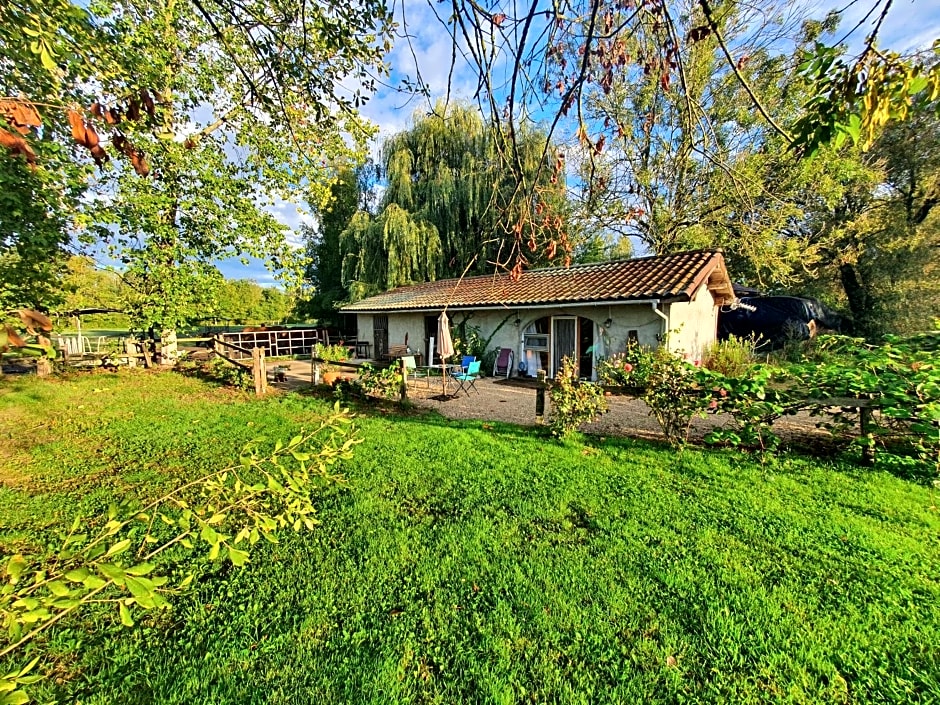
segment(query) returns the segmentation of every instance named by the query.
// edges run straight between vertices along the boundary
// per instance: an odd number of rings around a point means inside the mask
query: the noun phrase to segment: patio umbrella
[[[454,349],[449,326],[449,320],[445,310],[441,314],[438,320],[437,341],[437,352],[441,358],[442,370],[442,396],[446,395],[446,359],[450,357],[454,354]]]

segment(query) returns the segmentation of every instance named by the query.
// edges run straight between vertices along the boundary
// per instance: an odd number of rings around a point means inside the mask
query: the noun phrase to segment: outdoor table
[[[356,358],[370,359],[370,341],[356,341],[356,347],[355,352]]]
[[[453,375],[462,373],[463,369],[460,364],[446,364],[445,367],[447,372],[446,377],[447,392],[449,395],[451,385],[455,383]],[[442,365],[435,365],[431,366],[420,366],[416,368],[424,372],[430,387],[432,374],[436,373],[436,376],[440,376],[442,369]]]

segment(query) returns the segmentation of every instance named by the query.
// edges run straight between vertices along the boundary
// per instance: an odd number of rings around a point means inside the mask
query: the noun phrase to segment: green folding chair
[[[479,390],[475,390],[475,382],[480,376],[481,361],[477,360],[470,363],[465,373],[454,374],[452,378],[458,381],[459,387],[456,393],[459,394],[460,391],[467,390],[468,395],[471,388],[479,394]]]

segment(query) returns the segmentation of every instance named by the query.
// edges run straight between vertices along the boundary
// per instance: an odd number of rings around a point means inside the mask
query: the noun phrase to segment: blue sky
[[[416,77],[416,68],[431,92],[431,102],[444,97],[447,91],[452,49],[450,37],[433,12],[427,0],[398,0],[396,14],[400,21],[404,12],[412,42],[398,41],[387,59],[394,79],[404,76]],[[895,0],[880,32],[880,46],[889,50],[904,51],[929,46],[933,40],[940,37],[940,3],[935,0]],[[379,134],[373,148],[376,155],[382,139],[404,129],[408,124],[415,110],[427,110],[429,101],[425,98],[409,97],[386,88],[378,92],[365,106],[362,113],[379,127]],[[843,0],[838,3],[810,3],[805,6],[811,15],[821,17],[831,10],[846,8],[839,38],[863,19],[872,6],[872,0]],[[252,279],[263,285],[273,284],[275,279],[260,260],[251,260],[246,266],[236,259],[219,262],[219,268],[226,277]],[[290,203],[280,203],[273,210],[279,220],[291,229],[293,241],[299,244],[298,230],[302,222],[312,222],[312,218]],[[458,65],[451,82],[451,98],[470,98],[475,90],[475,79],[466,67]],[[847,41],[850,47],[859,46],[871,29],[879,12],[875,12]]]

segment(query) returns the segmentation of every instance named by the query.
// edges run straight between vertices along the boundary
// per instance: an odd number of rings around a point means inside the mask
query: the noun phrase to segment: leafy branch
[[[192,571],[179,579],[181,558],[202,548],[209,562],[227,560],[238,568],[250,560],[250,548],[263,539],[276,544],[278,530],[312,530],[316,524],[314,499],[320,487],[343,480],[332,468],[338,461],[350,458],[354,446],[359,443],[349,411],[338,406],[313,430],[301,432],[286,443],[278,441],[272,450],[263,450],[264,438],[246,445],[237,463],[185,484],[142,507],[111,505],[104,524],[94,533],[81,531],[89,523],[77,516],[54,555],[18,554],[0,559],[0,624],[6,631],[6,645],[0,640],[0,659],[22,652],[41,635],[62,620],[93,604],[115,606],[120,623],[132,628],[135,612],[169,608],[168,598],[185,589],[193,579]],[[14,705],[30,701],[23,688],[42,677],[30,673],[43,658],[42,654],[20,669],[0,677],[0,705]]]

